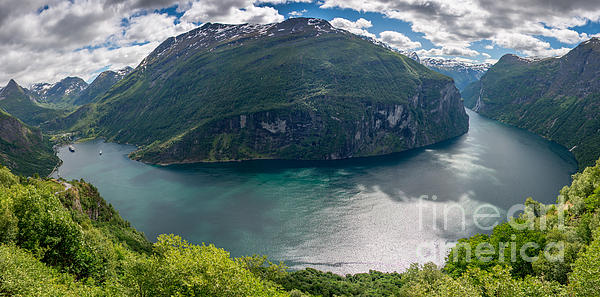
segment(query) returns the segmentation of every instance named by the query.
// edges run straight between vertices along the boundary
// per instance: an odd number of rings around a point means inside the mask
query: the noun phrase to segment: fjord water
[[[57,173],[65,179],[84,179],[96,185],[102,196],[139,230],[144,232],[151,241],[163,233],[175,233],[194,243],[212,243],[231,252],[233,256],[264,254],[274,261],[284,261],[293,268],[311,267],[338,273],[366,272],[370,269],[385,271],[402,271],[411,263],[428,261],[443,262],[444,247],[459,238],[487,230],[497,218],[489,218],[484,222],[474,220],[473,213],[494,213],[489,206],[496,207],[504,219],[510,206],[523,203],[527,196],[546,203],[555,202],[558,191],[570,182],[570,175],[576,171],[576,163],[566,149],[525,131],[507,126],[468,111],[470,118],[470,131],[465,135],[435,146],[387,156],[336,161],[310,162],[282,161],[256,161],[235,163],[182,165],[164,167],[152,166],[127,159],[127,155],[135,147],[109,143],[98,140],[73,145],[77,151],[71,154],[66,146],[59,150],[59,156],[64,162]]]

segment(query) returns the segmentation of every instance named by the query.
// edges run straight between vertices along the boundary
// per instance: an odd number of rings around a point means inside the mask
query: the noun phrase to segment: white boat
[[[70,144],[68,148],[70,152],[75,152],[75,148],[71,145]]]

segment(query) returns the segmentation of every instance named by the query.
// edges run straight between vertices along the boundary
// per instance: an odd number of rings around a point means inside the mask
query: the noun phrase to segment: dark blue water
[[[159,167],[128,160],[127,155],[134,147],[97,141],[75,144],[76,152],[71,154],[66,147],[60,149],[59,156],[64,162],[57,172],[66,179],[83,178],[97,186],[104,198],[115,206],[123,216],[152,240],[160,233],[176,233],[195,243],[212,243],[231,252],[233,256],[265,254],[275,261],[284,260],[294,269],[308,266],[340,273],[364,272],[373,269],[388,271],[401,271],[413,262],[433,261],[441,264],[445,255],[443,248],[461,237],[480,232],[501,219],[491,218],[483,223],[474,221],[472,213],[492,213],[497,210],[503,218],[511,206],[521,203],[528,197],[547,203],[555,202],[559,188],[570,183],[570,175],[576,171],[576,162],[566,149],[527,132],[500,124],[469,111],[471,129],[467,135],[432,147],[382,157],[320,162],[268,161]]]

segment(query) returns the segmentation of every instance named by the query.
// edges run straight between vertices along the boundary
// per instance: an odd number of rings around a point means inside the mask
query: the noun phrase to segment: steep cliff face
[[[392,153],[434,143],[465,133],[468,128],[468,119],[452,79],[432,71],[403,55],[372,43],[348,32],[333,28],[328,22],[316,19],[291,19],[281,23],[264,25],[236,25],[208,24],[184,34],[167,40],[153,51],[134,71],[116,85],[98,102],[58,123],[74,123],[72,127],[119,142],[133,143],[142,146],[132,157],[148,162],[159,163],[236,160],[264,158],[305,159],[334,159]]]
[[[179,140],[158,147],[154,147],[136,152],[132,157],[149,162],[162,164],[253,159],[270,159],[274,158],[308,160],[329,160],[387,154],[424,146],[439,142],[465,133],[468,129],[468,119],[460,100],[460,96],[453,84],[449,83],[440,90],[440,100],[430,100],[424,92],[417,94],[406,104],[381,103],[373,104],[367,101],[356,102],[354,107],[363,112],[349,119],[329,105],[334,98],[322,97],[313,99],[307,104],[313,108],[307,108],[303,106],[238,115],[209,122],[189,132]]]
[[[581,44],[562,57],[536,60],[522,58],[512,55],[504,56],[477,82],[470,85],[463,93],[465,105],[486,116],[526,129],[555,141],[572,150],[581,167],[592,165],[600,155],[600,73],[600,39],[594,38]]]

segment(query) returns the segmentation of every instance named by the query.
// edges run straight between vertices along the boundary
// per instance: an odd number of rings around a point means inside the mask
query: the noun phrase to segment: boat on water
[[[70,152],[75,152],[75,150],[74,146],[70,145],[69,146],[68,148]]]

